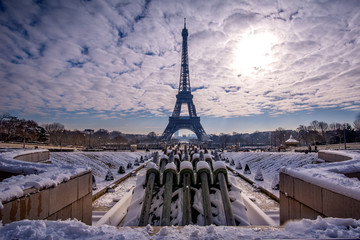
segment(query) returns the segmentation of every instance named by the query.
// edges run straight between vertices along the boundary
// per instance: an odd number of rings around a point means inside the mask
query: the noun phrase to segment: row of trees
[[[354,120],[353,126],[347,123],[343,124],[337,123],[333,123],[329,124],[323,121],[314,120],[307,126],[301,125],[295,130],[286,130],[281,127],[277,128],[275,131],[263,132],[259,132],[257,131],[251,134],[240,134],[235,132],[231,135],[229,134],[211,135],[211,139],[214,143],[218,143],[222,146],[239,143],[243,145],[267,145],[278,146],[284,143],[291,135],[298,140],[299,140],[301,145],[311,145],[334,144],[349,142],[360,142],[360,114],[355,122]]]
[[[311,144],[334,144],[348,142],[355,142],[360,141],[359,135],[360,127],[360,118],[354,122],[353,126],[347,123],[343,124],[337,123],[333,123],[329,124],[325,122],[321,121],[319,122],[315,120],[311,122],[309,126],[300,125],[297,129],[299,139],[308,145]]]
[[[130,144],[144,142],[156,142],[158,139],[154,132],[150,132],[148,135],[124,134],[118,131],[109,131],[105,129],[100,129],[96,131],[67,130],[63,124],[57,123],[44,124],[40,126],[37,122],[30,120],[20,119],[17,117],[7,113],[0,114],[0,141],[9,142],[25,142],[36,143],[40,142],[58,146],[81,146],[93,148],[101,146],[121,144]]]
[[[105,129],[100,129],[96,131],[88,129],[84,131],[76,130],[66,130],[63,124],[57,123],[46,124],[39,126],[35,121],[20,119],[9,114],[2,114],[0,117],[0,141],[35,142],[44,142],[52,145],[61,146],[81,146],[93,148],[103,146],[114,146],[122,144],[147,143],[155,143],[159,141],[159,137],[155,132],[151,132],[146,135],[138,134],[125,134],[118,131],[109,131]],[[280,127],[274,131],[262,132],[256,132],[249,134],[234,133],[230,134],[210,135],[211,142],[224,146],[240,143],[243,145],[267,145],[278,146],[283,143],[292,135],[304,145],[327,144],[334,144],[348,142],[360,142],[360,114],[357,119],[352,125],[348,124],[333,123],[329,124],[325,122],[313,120],[308,126],[301,125],[295,130],[286,130]]]
[[[62,124],[58,123],[54,123],[42,125],[48,134],[49,137],[47,143],[58,146],[80,146],[88,148],[106,147],[107,146],[109,147],[113,146],[115,147],[122,144],[131,144],[143,142],[153,142],[157,140],[156,137],[154,140],[154,135],[157,136],[153,131],[147,135],[135,134],[124,134],[118,131],[109,131],[105,129],[100,129],[96,131],[89,129],[85,129],[84,131],[76,130],[66,130]]]
[[[45,129],[39,126],[35,121],[31,120],[20,119],[16,117],[6,113],[0,115],[0,140],[8,142],[11,141],[18,141],[16,142],[25,141],[40,141],[42,142],[46,140],[46,133]]]

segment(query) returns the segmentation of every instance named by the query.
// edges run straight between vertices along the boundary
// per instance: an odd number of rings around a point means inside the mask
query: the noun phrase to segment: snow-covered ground
[[[124,166],[126,173],[139,166],[134,166],[134,162],[136,158],[140,159],[141,156],[150,156],[150,153],[143,152],[139,152],[54,152],[50,154],[50,159],[54,164],[59,165],[70,165],[76,168],[87,168],[91,169],[94,176],[96,180],[97,189],[93,191],[93,195],[94,194],[99,191],[106,186],[124,176],[124,174],[119,174],[118,171],[120,165]],[[114,179],[113,181],[106,181],[105,179],[106,173],[110,170],[113,175]],[[126,169],[128,163],[131,163],[133,167],[132,169]]]
[[[32,152],[45,151],[43,150],[17,150],[5,151],[0,152],[0,171],[9,171],[22,174],[5,179],[0,183],[0,208],[2,202],[7,201],[13,198],[22,196],[25,189],[32,188],[40,189],[57,185],[62,182],[70,179],[71,177],[92,169],[92,173],[95,177],[97,185],[97,189],[92,193],[95,193],[115,181],[121,178],[125,174],[118,174],[118,169],[121,164],[125,167],[126,172],[131,171],[138,166],[134,166],[134,162],[137,157],[139,160],[142,155],[144,157],[150,153],[140,152],[62,152],[50,153],[50,159],[53,164],[26,162],[13,159],[15,156]],[[106,181],[105,176],[109,169],[114,175],[114,181]],[[127,163],[132,163],[133,169],[126,169]]]
[[[285,152],[226,152],[222,154],[222,156],[229,159],[229,163],[226,164],[229,166],[232,158],[236,164],[230,167],[233,169],[254,182],[258,185],[266,189],[272,193],[279,198],[279,190],[273,190],[271,186],[275,176],[279,174],[279,172],[282,167],[295,168],[301,167],[305,165],[314,163],[319,160],[316,153],[303,154],[305,153]],[[263,175],[264,181],[255,180],[255,174],[260,168]],[[247,163],[251,171],[251,174],[245,174],[244,170]],[[239,161],[242,165],[242,169],[235,169]]]
[[[332,238],[355,239],[360,238],[360,220],[348,219],[328,218],[324,219],[319,217],[315,220],[305,220],[290,222],[282,228],[268,227],[262,228],[258,227],[254,228],[242,227],[228,227],[224,226],[216,227],[212,225],[204,227],[191,225],[179,228],[177,227],[171,227],[153,228],[150,226],[134,228],[126,227],[119,229],[115,227],[107,225],[103,225],[99,227],[89,226],[75,220],[60,221],[26,220],[16,222],[0,227],[0,239],[16,239],[43,240],[70,239],[98,240],[109,239],[230,239],[298,239],[321,238]]]
[[[127,192],[132,191],[132,190],[136,185],[136,183],[138,175],[142,175],[146,173],[146,169],[144,168],[138,172],[136,176],[132,176],[128,178],[120,184],[114,188],[114,192],[109,192],[96,199],[93,203],[93,210],[99,211],[102,210],[108,210],[116,204],[116,202],[120,200]]]
[[[290,222],[283,227],[248,228],[219,226],[208,226],[204,227],[191,225],[183,227],[173,227],[153,228],[149,226],[134,228],[125,227],[120,229],[106,225],[98,227],[88,226],[75,220],[61,221],[25,220],[8,224],[0,227],[0,239],[135,239],[247,239],[262,239],[321,238],[360,238],[360,220],[351,219],[325,218],[319,218],[315,220],[305,220]],[[28,176],[15,176],[0,182],[0,199],[4,199],[2,194],[15,191],[18,195],[22,189],[30,185],[41,186],[47,183],[55,184],[60,181],[65,179],[78,171],[92,169],[97,181],[98,186],[110,183],[104,180],[106,173],[110,169],[116,179],[122,177],[117,172],[121,163],[125,166],[129,161],[133,163],[136,157],[144,156],[146,152],[105,152],[91,153],[76,152],[72,153],[51,153],[52,165],[45,166],[37,163],[23,163],[12,159],[13,153],[0,153],[0,167],[14,167],[28,171]],[[315,174],[315,169],[335,172],[339,170],[349,171],[345,163],[337,163],[308,165],[318,160],[316,154],[292,153],[223,153],[223,156],[235,161],[234,169],[239,160],[242,165],[243,169],[238,171],[242,173],[246,162],[253,173],[245,176],[269,190],[274,177],[284,165],[290,171],[298,172],[299,168],[307,170],[309,175]],[[253,179],[259,167],[262,172],[265,181],[257,181]],[[350,163],[358,169],[358,159]],[[39,178],[38,172],[45,178]],[[49,175],[43,175],[46,171]],[[58,170],[55,175],[54,169]],[[278,195],[277,191],[273,192]]]

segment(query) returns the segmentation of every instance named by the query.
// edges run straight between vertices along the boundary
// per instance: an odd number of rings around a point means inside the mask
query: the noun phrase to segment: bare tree
[[[61,146],[62,142],[63,133],[65,129],[64,125],[63,125],[60,123],[53,122],[55,123],[48,124],[44,124],[43,126],[46,131],[49,135],[49,142],[50,144],[59,145]]]
[[[17,141],[21,140],[24,142],[29,141],[27,140],[33,141],[37,141],[39,137],[40,133],[40,129],[38,125],[35,121],[31,120],[19,119],[18,118],[7,113],[3,113],[5,114],[0,115],[0,139],[4,141]]]
[[[219,143],[224,147],[222,148],[226,148],[227,145],[231,138],[230,135],[222,133],[221,132],[219,139]]]
[[[275,144],[276,146],[278,142],[278,145],[280,145],[284,143],[285,141],[285,133],[286,133],[284,128],[280,127],[276,129],[274,135],[275,133]]]
[[[342,128],[342,125],[339,123],[334,122],[329,125],[330,129],[330,130],[334,131],[338,130]]]
[[[324,142],[326,143],[327,141],[325,137],[325,133],[329,127],[329,125],[325,122],[322,121],[318,122],[318,125],[321,132],[321,136],[322,136]]]
[[[360,114],[358,114],[356,119],[353,124],[354,124],[354,128],[359,131],[360,129]]]
[[[1,139],[8,141],[14,138],[16,134],[16,126],[18,121],[17,117],[13,116],[8,113],[3,113],[0,117],[0,127]]]
[[[151,132],[147,134],[147,137],[150,142],[155,142],[157,138],[157,134],[155,132]]]
[[[310,125],[311,129],[315,131],[318,131],[319,129],[319,122],[316,120],[315,120],[311,122]]]
[[[100,129],[95,132],[94,131],[93,137],[93,141],[96,146],[105,146],[108,141],[109,143],[110,137],[110,136],[109,132],[105,129]]]

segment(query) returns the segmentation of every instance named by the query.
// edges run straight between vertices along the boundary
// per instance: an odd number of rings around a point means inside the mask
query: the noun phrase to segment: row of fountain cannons
[[[155,189],[163,188],[163,199],[161,217],[159,217],[159,225],[164,226],[172,225],[171,221],[174,214],[171,214],[172,209],[171,205],[174,191],[182,188],[182,217],[178,225],[184,226],[196,222],[193,211],[192,203],[194,202],[194,194],[191,189],[197,188],[201,188],[202,201],[203,217],[202,225],[209,225],[214,224],[210,196],[210,188],[215,188],[220,189],[223,212],[225,213],[226,225],[231,226],[242,225],[234,217],[231,201],[229,194],[230,185],[225,162],[235,165],[234,160],[229,161],[229,158],[224,158],[216,151],[209,153],[206,149],[197,151],[197,148],[189,149],[185,146],[184,150],[165,150],[160,157],[157,151],[153,155],[152,161],[147,164],[146,178],[143,186],[145,189],[138,226],[144,226],[155,223],[150,219],[154,217],[151,211],[155,211],[152,206]],[[240,162],[238,162],[236,168],[242,169]],[[243,172],[250,171],[247,164]]]

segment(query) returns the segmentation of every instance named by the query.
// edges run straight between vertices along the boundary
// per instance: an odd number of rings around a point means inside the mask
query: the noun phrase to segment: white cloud
[[[5,111],[23,111],[28,113],[47,114],[60,113],[65,110],[72,114],[77,112],[81,115],[91,110],[99,113],[102,118],[111,118],[126,114],[134,115],[138,113],[156,116],[168,116],[173,110],[179,81],[183,17],[187,17],[187,27],[189,31],[189,55],[191,84],[198,114],[202,116],[227,117],[246,116],[268,113],[275,115],[297,111],[339,107],[346,110],[358,111],[360,107],[359,86],[360,52],[359,1],[340,2],[336,1],[309,2],[303,1],[229,1],[215,0],[205,3],[201,1],[175,1],[153,0],[148,4],[144,1],[53,1],[37,4],[27,1],[16,1],[4,2],[5,11],[0,14],[0,79],[1,83],[0,98],[0,110]],[[264,36],[269,33],[277,39],[266,48],[266,61],[251,68],[247,74],[233,63],[243,52],[237,52],[239,42],[249,36]]]

